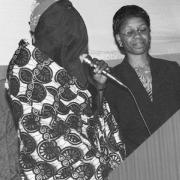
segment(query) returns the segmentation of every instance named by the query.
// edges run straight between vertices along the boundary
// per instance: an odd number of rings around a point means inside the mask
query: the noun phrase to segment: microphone
[[[91,56],[90,56],[86,54],[82,54],[81,56],[80,54],[80,60],[82,64],[83,62],[87,64],[92,67],[96,68],[97,66],[92,60]],[[103,76],[104,75],[117,83],[127,89],[129,88],[118,79],[109,73],[108,71],[104,70],[102,72]]]
[[[136,99],[133,93],[129,87],[124,84],[118,79],[105,70],[103,70],[102,73],[104,75],[117,83],[121,86],[125,88],[129,92],[133,99],[139,113],[148,132],[150,136],[152,134],[149,127],[148,126],[145,119],[143,115]],[[79,57],[82,64],[83,62],[91,66],[92,67],[96,68],[97,66],[93,61],[92,57],[90,55],[86,54],[83,54]]]
[[[123,87],[127,90],[128,90],[128,91],[132,97],[139,113],[147,130],[150,136],[152,134],[149,127],[148,126],[139,106],[137,101],[133,93],[129,87],[124,84],[118,79],[105,70],[103,70],[102,73],[104,75],[117,83]],[[93,61],[93,60],[90,55],[87,54],[83,54],[79,57],[82,64],[83,62],[91,66],[92,67],[96,68],[97,66]]]

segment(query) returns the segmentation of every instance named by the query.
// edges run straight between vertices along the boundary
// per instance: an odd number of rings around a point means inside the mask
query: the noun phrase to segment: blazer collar
[[[123,83],[126,84],[135,96],[138,101],[138,102],[142,103],[147,102],[148,104],[151,103],[150,99],[143,85],[139,79],[139,78],[136,72],[135,71],[127,61],[125,58],[121,64],[121,68],[122,66],[121,73],[122,71],[121,75]]]
[[[164,80],[166,78],[167,66],[164,66],[163,60],[154,58],[151,57],[150,65],[152,78],[152,91],[154,96],[155,96],[158,89],[158,88]]]

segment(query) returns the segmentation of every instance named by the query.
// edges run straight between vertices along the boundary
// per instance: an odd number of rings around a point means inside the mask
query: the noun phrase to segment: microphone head
[[[89,55],[87,54],[83,54],[79,56],[79,58],[82,64],[85,60],[85,58]]]
[[[82,54],[81,56],[80,54],[80,58],[79,56],[81,63],[85,63],[88,64],[93,67],[92,58],[90,55],[86,54]]]

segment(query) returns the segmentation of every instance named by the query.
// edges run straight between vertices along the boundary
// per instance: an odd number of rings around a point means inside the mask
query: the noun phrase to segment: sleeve
[[[101,114],[101,117],[103,120],[104,121],[103,128],[104,135],[109,153],[109,155],[110,159],[109,164],[112,169],[116,167],[121,164],[121,162],[125,159],[126,155],[126,150],[124,142],[123,143],[122,138],[120,130],[117,124],[113,115],[110,111],[109,105],[105,99],[104,98],[103,105],[103,110],[104,112],[102,116]]]
[[[125,145],[122,140],[122,137],[119,126],[118,126],[113,114],[111,112],[109,105],[104,96],[104,92],[106,88],[104,87],[103,89],[97,90],[97,97],[98,95],[97,102],[97,111],[100,117],[100,121],[103,121],[102,125],[105,139],[106,139],[107,147],[108,148],[110,153],[113,151],[118,158],[116,159],[119,159],[119,162],[113,162],[119,164],[120,164],[122,160],[124,160],[126,156],[126,150]]]

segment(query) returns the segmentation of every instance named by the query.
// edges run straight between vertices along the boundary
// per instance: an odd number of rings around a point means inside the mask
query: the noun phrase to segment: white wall
[[[84,19],[87,26],[89,37],[89,47],[91,52],[99,57],[106,59],[115,59],[121,56],[117,50],[116,46],[115,46],[112,34],[112,17],[118,8],[126,4],[136,4],[141,6],[147,10],[150,15],[152,24],[152,48],[151,52],[154,54],[162,54],[179,53],[180,47],[180,0],[152,0],[148,1],[140,0],[72,0],[73,4],[81,14]],[[22,38],[29,38],[29,27],[28,23],[32,6],[33,0],[0,0],[0,26],[1,30],[0,37],[0,65],[6,65],[9,61],[17,46],[18,41]]]

